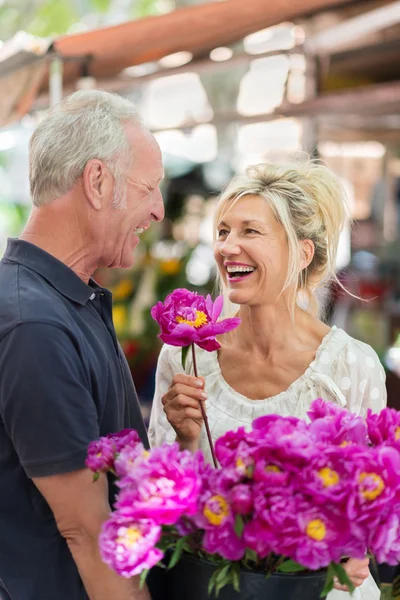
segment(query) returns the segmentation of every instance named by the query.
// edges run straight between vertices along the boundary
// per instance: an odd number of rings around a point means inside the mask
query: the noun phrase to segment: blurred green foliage
[[[159,2],[159,0],[131,0],[123,5],[117,0],[7,0],[0,2],[0,40],[5,41],[9,39],[17,32],[22,30],[37,36],[44,37],[61,35],[79,28],[80,23],[92,28],[147,16],[160,14],[168,4]]]

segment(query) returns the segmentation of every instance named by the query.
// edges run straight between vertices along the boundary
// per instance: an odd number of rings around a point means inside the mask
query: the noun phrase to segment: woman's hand
[[[187,449],[194,451],[198,448],[201,428],[203,421],[199,402],[205,402],[207,396],[204,390],[204,379],[184,374],[178,374],[174,376],[168,392],[162,398],[162,402],[168,421],[174,429],[177,435],[177,441],[182,449]]]
[[[342,564],[349,578],[352,582],[355,587],[359,587],[368,577],[370,573],[369,568],[369,558],[361,559],[354,559],[350,558],[347,562]],[[334,581],[334,588],[338,590],[345,591],[349,591],[347,586],[340,584],[337,578],[335,576]]]

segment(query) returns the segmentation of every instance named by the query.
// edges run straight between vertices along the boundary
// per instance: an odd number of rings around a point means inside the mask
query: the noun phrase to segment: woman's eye
[[[228,235],[229,232],[225,229],[220,229],[218,232],[218,237],[220,238],[225,236]]]
[[[249,228],[248,227],[245,231],[246,234],[251,233],[249,234],[253,234],[256,233],[254,234],[260,233],[257,230]]]

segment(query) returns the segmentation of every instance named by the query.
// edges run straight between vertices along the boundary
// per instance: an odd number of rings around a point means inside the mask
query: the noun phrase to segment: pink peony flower
[[[288,471],[296,471],[300,466],[308,464],[309,462],[317,453],[314,442],[309,433],[309,429],[305,421],[292,417],[284,417],[277,415],[268,415],[257,418],[253,423],[253,428],[247,438],[252,445],[256,447],[254,454],[254,458],[257,463],[258,457],[263,458],[268,451],[272,453],[277,461]]]
[[[310,409],[307,414],[312,422],[318,419],[326,417],[332,417],[336,415],[347,411],[343,408],[331,402],[325,402],[322,398],[318,398],[311,403]]]
[[[221,346],[216,340],[216,336],[227,332],[237,327],[240,323],[240,318],[230,318],[218,321],[223,305],[223,299],[221,295],[213,303],[209,294],[206,298],[196,293],[185,289],[177,289],[166,297],[164,303],[158,302],[151,310],[151,315],[159,324],[161,331],[159,336],[163,342],[176,346],[187,346],[195,344],[208,351],[215,351]]]
[[[191,515],[196,512],[198,499],[201,487],[201,472],[204,467],[203,456],[199,453],[193,454],[188,451],[180,451],[178,444],[169,445],[165,444],[153,449],[148,455],[135,457],[133,466],[120,483],[121,490],[116,505],[120,514],[132,519],[152,519],[155,523],[170,525],[176,523],[183,514]]]
[[[400,412],[394,409],[386,408],[376,415],[369,408],[366,420],[369,438],[372,444],[376,446],[384,443],[395,444],[400,448]]]
[[[87,467],[95,473],[108,471],[114,467],[114,461],[120,451],[125,447],[132,449],[141,442],[138,433],[132,429],[125,429],[119,432],[108,434],[91,443],[88,448],[87,457],[85,463]]]
[[[238,484],[233,487],[230,491],[229,496],[229,501],[231,505],[232,509],[235,514],[244,515],[250,514],[253,508],[253,498],[252,489],[250,485],[242,484]]]
[[[324,417],[315,419],[310,426],[310,441],[313,437],[316,442],[325,442],[334,445],[345,445],[354,443],[366,446],[368,439],[367,427],[365,421],[362,417],[345,410]]]
[[[141,441],[139,436],[136,430],[132,429],[124,429],[119,432],[115,433],[108,434],[107,437],[109,439],[113,442],[115,449],[116,453],[118,453],[126,446],[134,447]]]
[[[120,478],[118,484],[120,488],[125,487],[131,483],[130,476],[134,471],[135,467],[135,463],[137,459],[143,460],[149,456],[149,450],[148,452],[140,442],[135,445],[127,445],[123,447],[115,459],[114,466],[116,474]]]
[[[113,465],[115,453],[115,449],[111,439],[103,437],[98,440],[94,441],[89,444],[86,461],[85,462],[87,468],[96,473],[101,472],[107,472]]]
[[[227,523],[217,529],[218,528],[211,529],[206,531],[203,540],[203,547],[208,553],[213,554],[217,553],[228,560],[240,560],[243,558],[246,548],[244,541],[237,536],[234,529],[234,521],[228,521]]]
[[[192,520],[199,528],[204,530],[203,546],[206,551],[212,554],[217,553],[229,560],[239,560],[243,557],[246,547],[243,539],[239,538],[235,531],[235,514],[230,503],[229,490],[226,489],[224,480],[221,477],[222,470],[215,470],[210,473],[208,477],[203,479],[203,484],[198,504],[198,511],[193,515]]]
[[[391,514],[381,523],[369,530],[368,545],[369,550],[375,557],[378,563],[387,563],[390,565],[397,565],[400,561],[400,516],[397,512]]]
[[[150,520],[132,521],[115,512],[103,525],[99,539],[100,551],[103,561],[116,571],[120,575],[127,578],[137,575],[146,569],[150,569],[163,558],[163,552],[155,547],[161,535],[161,527]]]
[[[248,435],[243,427],[241,427],[236,430],[227,432],[219,438],[217,440],[215,444],[215,450],[218,460],[222,467],[231,467],[235,465],[239,452],[244,453],[250,446],[248,442]]]

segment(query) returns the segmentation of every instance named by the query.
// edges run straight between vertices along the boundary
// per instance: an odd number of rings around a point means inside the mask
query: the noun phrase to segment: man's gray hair
[[[98,159],[104,162],[111,170],[118,184],[123,171],[128,168],[133,158],[124,128],[124,124],[137,124],[142,123],[132,103],[117,95],[98,90],[76,91],[53,107],[36,128],[30,140],[29,176],[32,201],[35,206],[42,206],[67,193],[81,176],[88,161],[92,159]]]

